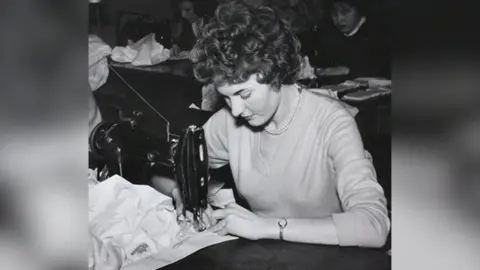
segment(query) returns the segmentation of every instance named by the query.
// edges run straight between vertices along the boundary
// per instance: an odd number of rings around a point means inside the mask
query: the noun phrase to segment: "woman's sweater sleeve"
[[[227,132],[228,126],[228,114],[229,112],[225,109],[221,109],[212,116],[203,126],[205,134],[205,138],[207,146],[209,162],[209,166],[214,169],[219,168],[229,163],[228,147],[228,136]]]
[[[349,112],[338,104],[329,118],[327,136],[329,158],[332,160],[336,175],[337,190],[344,212],[332,215],[340,246],[382,247],[385,243],[390,229],[390,222],[383,189],[378,183],[376,173],[372,162],[367,156],[356,122]]]

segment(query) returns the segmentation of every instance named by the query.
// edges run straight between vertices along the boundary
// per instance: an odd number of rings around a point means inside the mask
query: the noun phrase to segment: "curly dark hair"
[[[333,6],[336,4],[346,4],[351,6],[356,9],[362,15],[367,15],[367,6],[365,1],[363,0],[326,0],[324,3],[325,9],[326,11],[331,12],[333,11]]]
[[[263,6],[255,7],[240,0],[218,5],[214,16],[204,28],[201,36],[192,50],[190,56],[194,64],[194,73],[197,80],[206,83],[215,83],[216,85],[233,84],[244,82],[253,74],[258,73],[263,75],[256,80],[260,83],[265,83],[279,88],[281,84],[290,84],[294,83],[301,68],[300,41],[291,30],[288,21],[268,7]]]

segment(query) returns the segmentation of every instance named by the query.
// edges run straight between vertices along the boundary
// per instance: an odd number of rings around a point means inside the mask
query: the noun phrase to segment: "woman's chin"
[[[260,124],[256,121],[254,119],[248,120],[246,118],[246,121],[249,125],[253,127],[258,127],[262,125]]]
[[[255,127],[262,125],[259,123],[257,118],[253,116],[249,117],[246,117],[242,119],[250,125],[250,126]]]
[[[258,119],[258,118],[256,119],[246,120],[248,124],[253,130],[258,131],[263,130],[267,124],[268,121],[263,121],[262,119]]]

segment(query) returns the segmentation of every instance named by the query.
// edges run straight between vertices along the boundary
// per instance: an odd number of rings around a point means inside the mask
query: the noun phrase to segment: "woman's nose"
[[[341,15],[343,14],[338,14],[337,17],[337,22],[339,22],[339,23],[344,21],[346,17],[347,16]]]
[[[245,109],[245,105],[243,100],[239,97],[232,97],[231,100],[231,108],[233,116],[236,117],[240,116],[244,111]]]

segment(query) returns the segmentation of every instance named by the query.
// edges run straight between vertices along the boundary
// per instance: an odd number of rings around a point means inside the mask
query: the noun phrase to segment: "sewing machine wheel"
[[[93,154],[98,158],[103,158],[104,156],[102,153],[103,145],[105,142],[106,136],[108,131],[114,124],[113,122],[109,121],[102,121],[96,126],[95,127],[92,131],[89,138],[89,144],[92,155]]]

